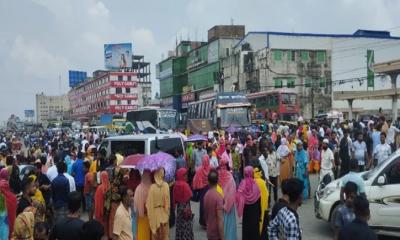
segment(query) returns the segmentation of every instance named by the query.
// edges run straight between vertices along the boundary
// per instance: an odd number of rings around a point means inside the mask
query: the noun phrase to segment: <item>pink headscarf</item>
[[[147,170],[145,170],[141,178],[141,182],[136,188],[134,196],[134,208],[135,212],[137,212],[140,217],[144,217],[145,215],[145,205],[150,187],[152,183],[152,178],[151,173]]]
[[[220,158],[221,158],[223,153],[225,153],[225,141],[222,137],[219,142],[219,144],[220,144],[217,152],[217,156]]]
[[[249,205],[253,204],[260,198],[261,194],[258,186],[256,182],[254,181],[253,176],[253,167],[249,166],[248,166],[244,168],[244,171],[245,177],[241,182],[238,191],[236,195],[236,199],[238,214],[239,218],[243,216],[244,204]]]
[[[232,175],[227,169],[227,167],[226,167],[228,163],[225,159],[221,159],[220,164],[220,168],[218,171],[219,179],[218,183],[221,187],[223,189],[224,195],[224,210],[229,213],[235,202],[236,189],[236,185],[234,179]]]
[[[196,189],[201,189],[207,186],[208,184],[208,176],[210,169],[209,155],[204,155],[202,159],[202,166],[196,170],[195,177],[194,175],[193,182],[193,189],[198,190]]]
[[[8,182],[9,177],[9,173],[7,169],[5,168],[4,168],[0,170],[0,180],[7,180]]]

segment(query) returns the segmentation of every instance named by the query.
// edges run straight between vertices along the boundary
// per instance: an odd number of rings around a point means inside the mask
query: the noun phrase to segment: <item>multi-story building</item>
[[[36,94],[36,119],[37,123],[46,124],[51,120],[62,120],[68,112],[70,108],[69,100],[68,99],[68,95],[54,96],[48,96],[43,93],[39,93],[41,94]]]
[[[222,79],[224,91],[242,91],[247,93],[275,89],[290,89],[298,93],[301,107],[301,113],[305,118],[310,118],[320,112],[325,112],[332,108],[344,112],[348,111],[347,103],[342,101],[335,101],[332,96],[332,92],[336,91],[361,90],[370,90],[386,88],[390,88],[390,81],[375,81],[374,85],[367,84],[367,50],[373,50],[375,54],[375,62],[381,62],[391,60],[400,54],[400,38],[391,36],[389,32],[381,31],[358,30],[353,34],[319,34],[275,32],[249,32],[232,50],[232,54],[221,61],[223,72]],[[385,105],[384,100],[375,101],[364,100],[353,102],[353,110],[360,111],[375,109]],[[387,106],[391,106],[388,101]]]
[[[133,55],[132,58],[132,71],[136,73],[137,73],[139,91],[138,92],[138,105],[141,106],[145,106],[149,104],[151,99],[152,94],[151,87],[151,79],[150,62],[148,62],[144,61],[144,56],[142,55]]]
[[[245,27],[241,25],[230,25],[226,26],[220,25],[212,27],[208,32],[208,42],[188,42],[190,41],[181,42],[177,47],[175,56],[170,57],[159,63],[157,69],[157,78],[160,79],[160,93],[161,101],[164,106],[171,106],[184,112],[189,102],[205,98],[216,93],[219,89],[222,71],[220,60],[225,57],[229,56],[232,47],[236,45],[244,35],[245,31]]]
[[[128,111],[138,109],[138,74],[134,72],[121,72],[99,71],[93,72],[93,77],[88,79],[76,87],[71,89],[68,94],[68,96],[71,106],[73,119],[82,120],[98,120],[101,114],[108,113],[119,114],[123,114]]]

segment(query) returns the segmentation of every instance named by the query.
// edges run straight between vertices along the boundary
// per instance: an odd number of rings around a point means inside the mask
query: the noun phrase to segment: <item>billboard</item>
[[[34,110],[30,109],[26,109],[28,110],[24,110],[25,119],[26,118],[33,118],[34,116]]]
[[[108,69],[112,69],[131,68],[132,66],[132,44],[130,43],[122,43],[118,44],[105,44],[104,46],[105,68]]]
[[[87,72],[71,70],[69,70],[69,87],[73,88],[74,87],[75,87],[86,80],[87,76]]]
[[[374,50],[367,50],[367,87],[374,87],[374,78],[375,74],[373,69],[374,61]]]

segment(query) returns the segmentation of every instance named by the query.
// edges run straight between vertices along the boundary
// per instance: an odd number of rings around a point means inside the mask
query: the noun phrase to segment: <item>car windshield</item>
[[[368,180],[369,178],[375,174],[375,172],[379,171],[382,167],[382,165],[384,165],[388,160],[392,158],[393,155],[400,153],[400,149],[390,155],[386,160],[385,160],[378,163],[378,165],[371,170],[363,174],[362,177],[364,180]]]

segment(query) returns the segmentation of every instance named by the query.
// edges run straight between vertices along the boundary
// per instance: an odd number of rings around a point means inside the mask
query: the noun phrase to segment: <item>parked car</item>
[[[126,156],[134,154],[152,154],[161,151],[168,153],[172,155],[175,149],[177,149],[184,153],[184,144],[182,139],[180,135],[176,134],[143,134],[141,135],[128,135],[109,137],[103,140],[103,141],[99,147],[99,150],[103,149],[107,152],[107,157],[114,153],[119,152]]]
[[[369,225],[376,230],[378,234],[396,236],[400,237],[400,149],[395,152],[386,160],[380,163],[373,169],[367,172],[359,173],[363,179],[365,184],[365,192],[370,205],[370,211],[371,217],[369,221]],[[340,199],[341,179],[338,179],[328,184],[324,189],[316,192],[314,202],[315,214],[317,218],[330,222],[332,229],[334,226],[334,222],[336,213],[341,203]]]

